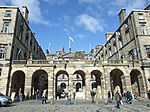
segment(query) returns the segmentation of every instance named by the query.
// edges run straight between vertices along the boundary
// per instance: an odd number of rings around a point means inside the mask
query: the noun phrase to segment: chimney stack
[[[124,21],[126,18],[126,9],[123,8],[123,10],[122,8],[118,15],[119,16],[120,24],[121,25]]]
[[[113,33],[114,32],[108,32],[105,34],[106,38],[106,42],[112,37]]]
[[[26,6],[22,6],[22,14],[28,24],[28,16],[29,12]]]

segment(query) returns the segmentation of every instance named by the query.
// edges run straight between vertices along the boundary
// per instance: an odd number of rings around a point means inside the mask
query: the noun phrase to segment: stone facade
[[[9,87],[9,83],[12,66],[12,61],[15,60],[26,60],[26,61],[30,58],[31,54],[33,58],[36,59],[46,59],[45,55],[43,51],[36,40],[34,34],[29,27],[28,18],[28,12],[29,14],[27,7],[23,6],[22,8],[22,12],[20,11],[18,7],[12,6],[9,7],[5,6],[1,6],[0,9],[0,18],[1,16],[0,23],[0,72],[0,91],[6,94],[8,94],[7,88]]]
[[[48,99],[56,99],[63,98],[66,92],[71,91],[73,99],[75,93],[79,92],[83,93],[85,99],[90,99],[91,97],[90,91],[94,90],[97,95],[97,99],[102,99],[108,97],[108,91],[110,91],[113,95],[115,91],[119,89],[122,95],[127,91],[131,91],[133,95],[137,95],[140,97],[147,98],[147,92],[150,87],[150,67],[149,54],[150,44],[149,35],[150,31],[149,24],[150,19],[148,7],[144,10],[136,11],[131,12],[127,18],[125,15],[125,9],[122,9],[119,15],[120,21],[120,25],[115,33],[107,33],[106,36],[107,43],[103,46],[101,45],[97,46],[95,56],[93,50],[88,55],[83,51],[72,52],[66,53],[62,50],[63,51],[57,51],[57,53],[52,55],[47,52],[46,58],[41,48],[38,44],[35,38],[28,25],[28,11],[26,7],[23,7],[23,13],[16,7],[1,7],[0,16],[4,18],[0,20],[0,24],[3,30],[0,34],[1,55],[0,66],[0,91],[9,95],[12,96],[13,93],[17,93],[20,87],[24,96],[28,95],[32,98],[35,98],[35,91],[40,90],[40,96],[42,95],[44,90],[48,89]],[[7,12],[8,15],[6,17],[3,15]],[[10,28],[8,27],[10,23],[12,24]],[[8,40],[3,38],[7,36]],[[3,50],[8,52],[2,52]]]
[[[149,87],[150,89],[150,81],[149,83],[150,77],[150,71],[149,67],[150,63],[150,39],[150,21],[150,11],[149,9],[150,5],[149,5],[143,10],[133,10],[126,18],[126,9],[122,9],[118,15],[120,20],[120,25],[116,31],[112,33],[113,32],[110,32],[106,33],[106,42],[97,52],[95,56],[96,59],[97,57],[97,60],[126,60],[132,63],[134,67],[134,62],[139,62],[142,70],[145,77],[147,91]]]

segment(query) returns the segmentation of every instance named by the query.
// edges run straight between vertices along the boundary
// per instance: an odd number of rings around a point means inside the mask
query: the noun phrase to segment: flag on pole
[[[69,39],[73,42],[74,42],[73,38],[69,36]]]

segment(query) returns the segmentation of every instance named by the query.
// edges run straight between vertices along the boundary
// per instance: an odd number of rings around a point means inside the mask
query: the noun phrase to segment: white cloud
[[[62,5],[66,3],[68,1],[66,0],[43,0],[46,2],[52,5],[56,5],[54,4],[58,5]]]
[[[45,20],[42,14],[40,7],[40,2],[37,0],[25,0],[27,1],[21,0],[10,0],[12,5],[15,5],[19,7],[21,11],[23,9],[21,9],[23,5],[26,6],[27,6],[27,7],[29,11],[29,21],[36,23],[42,24],[45,25],[52,26],[52,24],[48,21]]]
[[[74,36],[76,37],[74,38],[79,38],[77,39],[82,40],[86,37],[88,37],[84,34],[78,34]]]
[[[104,3],[103,0],[78,0],[78,1],[80,5],[84,5],[86,10],[86,13],[90,13],[90,15],[98,17],[100,17],[101,13],[101,12],[103,9],[103,5],[102,4]]]
[[[96,4],[101,2],[103,0],[78,0],[80,4],[81,3],[92,4]]]
[[[109,16],[110,15],[114,15],[115,13],[115,15],[119,12],[121,8],[125,8],[127,12],[128,15],[133,9],[145,9],[143,8],[147,5],[147,1],[141,0],[135,0],[137,1],[131,0],[114,0],[114,2],[112,2],[108,5],[110,5],[110,9],[108,11]],[[118,8],[118,10],[115,9]],[[150,1],[150,0],[147,0],[149,1]]]
[[[92,17],[87,14],[83,14],[78,16],[77,15],[75,23],[80,26],[86,27],[85,28],[85,29],[90,31],[95,32],[100,31],[101,33],[104,29],[105,25],[103,23]]]

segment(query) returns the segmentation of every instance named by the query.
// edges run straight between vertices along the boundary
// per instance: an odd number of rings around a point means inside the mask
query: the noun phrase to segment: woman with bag
[[[115,98],[117,106],[116,106],[119,110],[120,108],[120,102],[122,99],[122,97],[120,93],[119,94],[119,90],[117,90],[117,92],[115,94]]]

